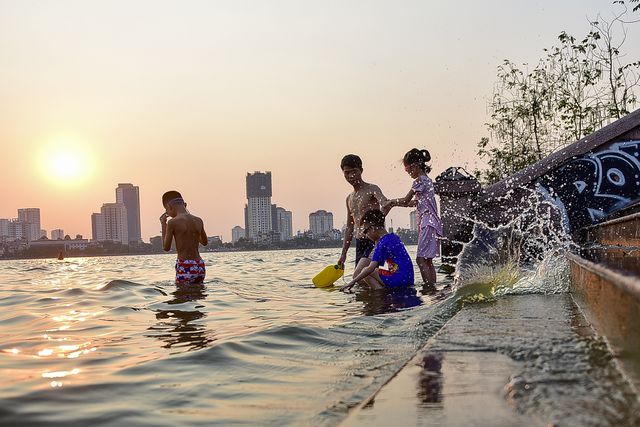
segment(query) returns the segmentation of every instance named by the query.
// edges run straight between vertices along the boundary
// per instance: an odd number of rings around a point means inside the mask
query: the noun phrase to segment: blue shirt
[[[414,284],[414,274],[413,265],[404,245],[399,237],[392,233],[384,235],[378,242],[371,257],[372,261],[376,261],[380,267],[387,263],[387,269],[379,269],[379,275],[385,286],[389,287],[410,286]]]

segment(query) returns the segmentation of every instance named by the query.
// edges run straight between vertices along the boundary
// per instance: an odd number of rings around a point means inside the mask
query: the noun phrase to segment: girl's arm
[[[378,267],[378,263],[372,260],[366,267],[362,269],[360,273],[355,277],[354,277],[352,281],[345,285],[340,288],[340,291],[344,291],[348,290],[352,287],[359,281],[363,279],[369,275]]]
[[[388,203],[389,208],[396,206],[400,206],[405,207],[415,206],[415,202],[413,200],[415,193],[413,189],[411,189],[404,198],[391,199]]]

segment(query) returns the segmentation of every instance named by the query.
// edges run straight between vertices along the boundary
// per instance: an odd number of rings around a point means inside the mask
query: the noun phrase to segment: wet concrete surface
[[[638,398],[621,372],[602,338],[596,336],[569,294],[552,295],[520,295],[503,297],[493,302],[468,305],[452,318],[400,372],[368,400],[353,410],[343,425],[387,426],[391,425],[496,426],[545,425],[570,426],[632,426],[640,423]]]

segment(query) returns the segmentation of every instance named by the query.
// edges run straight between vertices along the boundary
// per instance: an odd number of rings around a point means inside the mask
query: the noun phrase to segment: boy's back
[[[168,221],[168,233],[175,238],[177,255],[178,258],[184,260],[196,260],[200,259],[199,249],[199,245],[204,239],[205,245],[207,240],[206,236],[204,232],[203,222],[200,218],[188,213],[178,215]]]

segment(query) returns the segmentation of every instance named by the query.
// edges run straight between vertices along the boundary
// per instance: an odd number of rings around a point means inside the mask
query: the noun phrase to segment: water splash
[[[491,300],[503,295],[522,294],[548,294],[568,292],[569,274],[568,264],[564,256],[565,252],[575,250],[576,246],[557,206],[536,190],[520,189],[520,198],[516,199],[512,193],[496,200],[506,207],[500,212],[503,219],[510,218],[497,225],[491,224],[488,220],[475,217],[457,215],[462,219],[473,223],[473,238],[468,243],[462,242],[463,247],[458,259],[454,281],[456,288],[456,296],[460,305]]]

